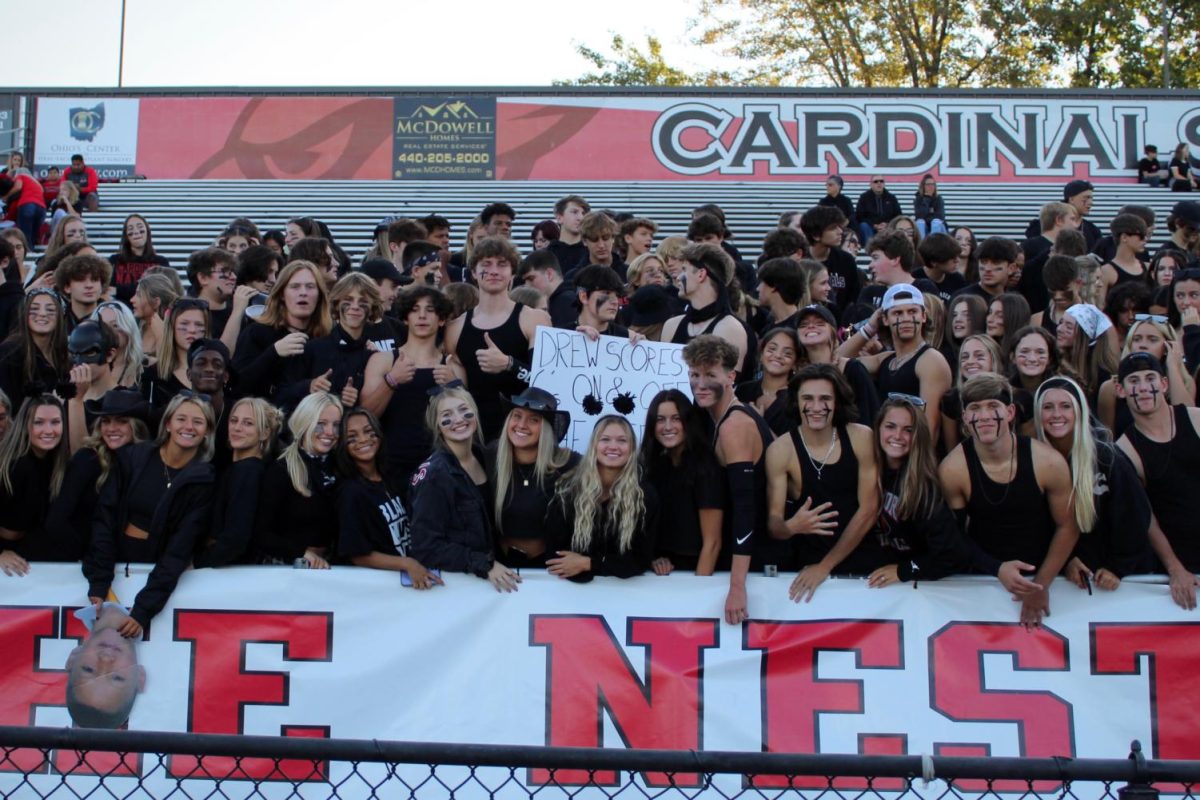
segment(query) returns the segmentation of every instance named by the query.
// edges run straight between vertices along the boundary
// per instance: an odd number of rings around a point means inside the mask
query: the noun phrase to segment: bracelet
[[[384,381],[388,388],[394,391],[398,388],[398,383],[394,377],[389,372],[384,374]]]
[[[514,357],[510,355],[508,358],[508,364],[505,370],[510,372],[514,370],[514,365],[515,361]]]

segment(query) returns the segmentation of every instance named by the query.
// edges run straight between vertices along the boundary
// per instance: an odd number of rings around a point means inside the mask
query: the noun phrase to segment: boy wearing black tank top
[[[830,364],[809,364],[796,377],[800,424],[789,436],[774,440],[767,452],[769,526],[771,535],[779,540],[800,536],[797,547],[801,569],[788,590],[792,601],[810,601],[819,585],[834,571],[865,576],[881,565],[882,552],[872,559],[866,548],[878,549],[878,542],[864,539],[876,523],[880,506],[877,465],[871,428],[848,420],[857,417],[852,390],[838,369]],[[785,516],[789,501],[798,503],[802,497],[805,502],[789,517]]]
[[[727,287],[733,276],[734,266],[732,259],[720,247],[709,244],[692,244],[685,247],[681,255],[687,263],[674,280],[681,298],[688,304],[686,313],[669,319],[663,325],[660,341],[684,344],[703,334],[714,334],[733,344],[739,353],[735,368],[740,373],[744,372],[749,340],[745,326],[731,311]]]
[[[726,528],[727,547],[731,550],[730,586],[725,605],[725,619],[728,624],[740,624],[749,618],[745,585],[757,539],[766,533],[766,487],[765,454],[773,436],[767,424],[755,410],[735,399],[734,388],[739,352],[731,343],[718,336],[701,334],[690,341],[683,351],[695,404],[710,415],[715,425],[714,447],[716,458],[724,470],[728,486],[729,505],[725,518],[730,521]]]
[[[982,373],[971,378],[962,389],[962,422],[968,436],[940,464],[939,476],[948,506],[966,523],[967,539],[972,548],[975,570],[996,576],[1004,587],[1023,603],[1019,621],[1029,630],[1035,629],[1050,612],[1048,587],[1069,559],[1079,536],[1075,519],[1070,469],[1064,458],[1047,443],[1014,434],[1013,427],[1016,411],[1012,398],[1012,387],[1006,379],[994,373]],[[1036,571],[1033,581],[1023,576],[1021,571]]]
[[[499,435],[505,414],[499,397],[519,394],[528,386],[530,355],[537,326],[552,326],[550,316],[545,312],[515,303],[508,295],[521,256],[509,239],[498,236],[488,236],[473,249],[469,265],[480,292],[479,304],[447,325],[443,348],[447,355],[456,355],[467,375],[467,386],[478,407],[481,427],[486,440],[491,441]]]
[[[1200,494],[1195,489],[1196,474],[1200,467],[1200,409],[1184,406],[1172,406],[1168,400],[1168,381],[1164,365],[1150,353],[1138,352],[1125,357],[1119,366],[1117,394],[1126,400],[1135,424],[1116,443],[1132,462],[1146,489],[1154,515],[1149,532],[1151,545],[1169,576],[1172,599],[1182,608],[1191,609],[1196,607],[1197,572],[1200,568],[1200,538],[1197,534],[1196,521],[1200,516]]]

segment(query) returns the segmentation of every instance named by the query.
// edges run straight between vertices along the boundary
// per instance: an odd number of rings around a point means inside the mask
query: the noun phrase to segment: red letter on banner
[[[66,706],[66,669],[46,670],[38,667],[42,640],[55,638],[59,636],[58,607],[0,607],[0,676],[0,725],[33,726],[36,706]],[[7,753],[0,771],[30,773],[47,771],[50,763],[40,750],[20,749]]]
[[[531,617],[531,644],[548,647],[547,694],[547,744],[553,746],[602,747],[603,713],[607,711],[625,746],[638,749],[701,749],[702,650],[718,646],[717,620],[628,619],[627,644],[646,647],[645,684],[640,680],[603,617],[586,615],[535,615]],[[614,771],[556,770],[552,776],[544,768],[530,771],[529,783],[585,784],[618,785],[618,777]],[[669,786],[671,779],[662,773],[649,773],[643,776],[649,786]],[[674,774],[675,785],[693,787],[700,784],[696,774]]]
[[[327,613],[290,613],[234,611],[175,611],[175,641],[193,641],[191,684],[189,688],[188,732],[235,734],[245,734],[243,712],[246,705],[287,705],[289,701],[289,675],[283,672],[256,672],[244,670],[245,648],[250,643],[281,643],[286,661],[329,661],[332,655],[332,615]],[[290,781],[327,780],[328,764],[302,760],[276,760],[261,758],[194,757],[177,755],[170,758],[169,772],[172,777]],[[279,735],[328,738],[329,728],[283,726]]]
[[[763,651],[763,696],[762,711],[764,752],[821,753],[818,726],[820,713],[864,713],[862,681],[854,680],[829,680],[816,677],[817,658],[820,651],[850,651],[855,653],[858,668],[903,669],[902,624],[897,621],[844,620],[823,620],[807,622],[749,622],[744,629],[744,649]],[[830,788],[828,778],[812,776],[751,776],[751,785],[759,787]],[[872,741],[882,737],[872,734]]]
[[[1098,675],[1141,675],[1140,655],[1146,655],[1148,660],[1152,758],[1191,760],[1200,758],[1200,746],[1195,738],[1196,721],[1200,716],[1200,695],[1195,691],[1194,674],[1200,655],[1200,632],[1196,623],[1092,623],[1091,628],[1092,652],[1092,673]],[[1183,791],[1179,784],[1167,785],[1160,784],[1158,788],[1165,793]]]
[[[1020,757],[1074,756],[1072,706],[1052,692],[987,689],[983,672],[983,654],[1010,654],[1016,671],[1066,671],[1068,667],[1068,643],[1065,638],[1043,627],[1032,633],[1015,623],[976,623],[956,622],[948,625],[929,638],[932,708],[953,721],[1016,723]],[[972,791],[1029,791],[1029,783],[1020,780],[986,782],[965,780],[953,782],[958,789]],[[935,743],[935,753],[941,755],[991,755],[988,746]],[[1034,791],[1056,791],[1060,784],[1054,781],[1034,781]]]

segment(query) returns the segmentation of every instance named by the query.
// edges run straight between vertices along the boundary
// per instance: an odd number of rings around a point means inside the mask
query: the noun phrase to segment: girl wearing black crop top
[[[544,567],[549,545],[545,526],[547,511],[561,476],[579,463],[579,455],[558,445],[570,425],[569,413],[557,411],[557,398],[544,390],[532,387],[511,399],[512,408],[505,420],[503,434],[489,450],[492,495],[491,508],[498,545],[499,558],[509,567]]]
[[[403,293],[397,303],[398,314],[407,326],[408,338],[401,347],[372,355],[365,368],[361,405],[381,419],[386,437],[385,455],[388,473],[396,479],[405,497],[414,471],[429,455],[433,448],[433,436],[425,426],[411,423],[424,417],[429,401],[429,391],[440,385],[465,378],[465,372],[456,356],[442,354],[437,340],[453,310],[451,301],[441,291],[420,285]]]
[[[964,570],[967,563],[967,549],[954,517],[942,496],[937,471],[938,462],[925,417],[916,399],[894,396],[885,400],[876,425],[876,453],[880,466],[882,502],[877,532],[885,564],[869,574],[868,586],[878,588],[897,582],[933,580]]]
[[[108,392],[100,402],[89,402],[87,412],[97,417],[90,435],[69,461],[60,494],[51,503],[46,522],[47,532],[58,547],[63,548],[68,560],[80,560],[88,549],[92,524],[100,491],[115,466],[116,454],[127,445],[145,441],[151,438],[147,424],[149,408],[138,390],[117,388]]]
[[[660,523],[655,542],[655,558],[651,565],[657,575],[666,575],[677,569],[694,570],[696,575],[711,575],[715,570],[722,545],[724,510],[727,504],[727,487],[702,425],[699,412],[681,391],[669,388],[656,394],[648,406],[640,457],[647,481],[656,489],[661,507],[673,510],[672,516],[660,515]]]
[[[343,411],[340,400],[330,393],[315,393],[304,397],[287,422],[293,439],[280,457],[266,468],[263,476],[256,517],[254,544],[256,559],[259,563],[292,565],[303,558],[310,568],[328,569],[330,549],[336,536],[337,519],[334,495],[337,478],[331,456],[337,444]]]
[[[283,422],[282,412],[261,398],[244,398],[234,403],[229,410],[227,429],[231,456],[230,464],[220,471],[214,496],[212,517],[206,540],[193,561],[196,568],[220,566],[245,561],[252,542],[260,489],[267,460],[274,456],[276,439]]]
[[[196,541],[205,534],[209,518],[215,474],[209,461],[214,450],[215,416],[211,404],[190,392],[176,395],[166,407],[157,440],[125,447],[118,453],[117,468],[103,487],[92,532],[92,542],[83,569],[89,585],[88,594],[90,602],[99,606],[108,595],[118,561],[155,564],[143,588],[136,596],[128,621],[121,627],[121,634],[134,639],[167,602],[180,576],[191,562]]]
[[[653,487],[641,480],[641,472],[635,453],[636,438],[630,423],[621,416],[607,415],[597,421],[587,451],[579,465],[560,484],[548,515],[547,526],[554,553],[546,562],[550,574],[577,582],[588,582],[596,575],[626,578],[644,573],[650,565],[657,523],[658,501]]]
[[[1085,395],[1081,387],[1069,378],[1057,377],[1045,382],[1037,393],[1035,420],[1038,438],[1052,445],[1071,464],[1075,518],[1081,534],[1073,556],[1067,565],[1066,576],[1082,589],[1092,580],[1100,589],[1115,590],[1125,575],[1150,573],[1155,567],[1149,536],[1152,514],[1149,500],[1128,457],[1113,445],[1107,435],[1101,436],[1094,430]]]
[[[55,548],[49,546],[44,528],[48,505],[60,493],[66,469],[68,450],[65,437],[64,410],[60,401],[52,395],[38,395],[25,400],[9,432],[0,443],[0,571],[7,575],[23,575],[29,572],[29,560],[51,560]]]
[[[353,409],[343,419],[342,440],[337,453],[338,465],[344,479],[339,487],[337,502],[339,522],[338,554],[357,566],[398,571],[408,576],[408,584],[420,591],[443,583],[437,573],[428,570],[410,554],[411,544],[409,519],[395,482],[384,472],[382,455],[383,431],[375,416],[364,409]]]

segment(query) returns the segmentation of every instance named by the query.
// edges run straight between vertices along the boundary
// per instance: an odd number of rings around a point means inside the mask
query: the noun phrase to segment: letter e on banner
[[[42,640],[58,638],[59,632],[58,606],[30,607],[0,607],[0,651],[5,655],[0,661],[0,725],[33,726],[36,706],[65,706],[67,673],[62,669],[46,670],[39,666]],[[40,750],[23,748],[7,752],[0,764],[0,771],[30,773],[48,771],[49,761]]]
[[[1030,633],[1017,623],[981,623],[955,622],[947,625],[929,638],[929,665],[932,708],[950,720],[969,722],[1015,723],[1020,757],[1074,757],[1073,712],[1070,704],[1052,692],[985,689],[984,654],[1011,655],[1014,671],[1067,671],[1069,662],[1068,643],[1064,637],[1044,627]],[[1030,792],[1030,782],[1017,780],[962,780],[953,782],[959,791]],[[935,755],[973,756],[991,755],[988,745],[944,743],[934,743]],[[1054,781],[1035,781],[1032,785],[1035,792],[1057,791],[1060,784]]]
[[[243,708],[248,705],[289,705],[290,681],[287,673],[244,670],[246,646],[253,643],[282,643],[285,661],[329,661],[332,656],[333,614],[235,611],[179,611],[175,612],[175,641],[193,642],[188,705],[188,731],[199,733],[245,734]],[[173,755],[167,768],[171,777],[293,782],[328,779],[328,762],[259,758],[200,757]],[[283,726],[279,735],[328,739],[329,727]]]
[[[902,622],[840,619],[796,622],[763,621],[749,622],[744,629],[744,650],[763,650],[762,707],[763,751],[768,752],[807,754],[820,752],[819,718],[822,713],[864,713],[863,683],[856,680],[830,680],[817,677],[817,658],[820,651],[849,651],[855,654],[857,667],[875,669],[903,669]],[[823,789],[833,788],[827,778],[816,776],[751,776],[750,785],[757,788],[780,787]]]
[[[602,747],[603,714],[607,713],[626,747],[641,749],[702,749],[702,714],[703,650],[718,646],[718,621],[709,619],[628,618],[626,643],[646,648],[645,683],[641,680],[603,617],[587,615],[531,615],[530,620],[530,645],[547,647],[547,745],[569,747]],[[604,786],[618,786],[618,774],[610,770],[560,770],[533,769],[528,776],[529,784],[581,785],[591,783]],[[699,787],[699,775],[650,773],[642,775],[648,786]]]

